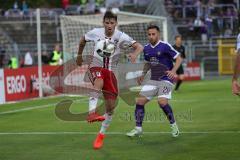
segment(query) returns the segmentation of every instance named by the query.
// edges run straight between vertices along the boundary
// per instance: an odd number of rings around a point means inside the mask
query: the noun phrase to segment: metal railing
[[[207,77],[212,77],[217,76],[224,75],[220,73],[219,63],[218,65],[219,61],[219,57],[215,56],[209,56],[207,57],[203,57],[201,60],[201,79],[205,79]],[[232,57],[221,57],[221,59],[230,60],[232,60]],[[231,64],[232,69],[233,71],[233,64]],[[226,75],[227,75],[226,73],[225,76]]]
[[[19,55],[19,51],[18,46],[7,33],[2,30],[0,26],[0,36],[6,40],[6,43],[0,45],[3,45],[4,50],[9,54],[13,55],[17,55],[15,56]]]
[[[237,11],[237,7],[236,9],[235,5],[231,4],[215,4],[210,6],[206,5],[200,5],[202,6],[193,5],[176,5],[166,6],[166,9],[178,10],[182,11],[179,13],[182,13],[182,17],[178,17],[181,18],[187,18],[187,14],[186,10],[189,9],[195,9],[196,12],[199,8],[203,11],[205,11],[206,14],[211,15],[211,10],[217,9],[221,8],[222,9],[226,7],[232,8],[235,11]]]
[[[168,41],[171,43],[175,42],[174,41],[174,39],[175,35],[179,34],[177,29],[175,25],[174,26],[173,21],[171,17],[168,17],[168,13],[166,12],[164,4],[164,0],[152,0],[147,7],[147,9],[146,9],[144,14],[148,14],[156,16],[163,16],[167,17],[168,29]]]
[[[5,10],[5,15],[3,16],[0,15],[0,18],[3,20],[14,20],[23,23],[29,22],[32,25],[36,19],[36,9],[30,9],[25,12],[22,11],[18,9],[10,9],[6,11]],[[46,23],[53,22],[57,25],[59,22],[59,16],[61,15],[65,15],[65,11],[63,9],[59,8],[54,8],[50,9],[46,8],[42,8],[41,10],[41,14],[39,15],[43,18],[42,22],[44,23],[45,21]]]

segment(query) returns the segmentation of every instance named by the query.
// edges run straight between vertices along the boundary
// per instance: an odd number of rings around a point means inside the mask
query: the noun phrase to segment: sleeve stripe
[[[174,57],[175,60],[178,56],[179,55],[181,54],[170,45],[170,44],[166,42],[165,44],[167,44],[171,49],[172,50],[177,53],[176,54]]]
[[[180,54],[178,51],[177,53],[174,57],[175,60]]]

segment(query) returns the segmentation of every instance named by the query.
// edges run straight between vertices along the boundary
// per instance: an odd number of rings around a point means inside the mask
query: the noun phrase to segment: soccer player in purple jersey
[[[144,66],[143,73],[141,77],[139,77],[139,84],[141,84],[148,70],[151,70],[151,78],[142,88],[139,96],[136,100],[135,118],[136,122],[136,127],[125,135],[130,137],[139,136],[143,133],[142,129],[142,125],[144,117],[145,110],[144,109],[144,105],[151,100],[154,96],[158,96],[158,103],[160,107],[166,115],[170,123],[172,130],[172,136],[176,138],[179,134],[178,127],[175,120],[172,109],[168,102],[171,98],[171,94],[173,87],[173,80],[176,75],[176,72],[180,65],[182,61],[180,54],[169,44],[160,40],[160,31],[158,26],[152,25],[148,27],[147,32],[148,36],[149,44],[145,45],[143,52],[144,52],[144,58],[146,62]],[[173,62],[174,58],[176,61],[173,66]]]

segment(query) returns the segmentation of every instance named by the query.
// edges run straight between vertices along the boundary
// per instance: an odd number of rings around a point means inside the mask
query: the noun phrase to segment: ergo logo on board
[[[6,81],[7,93],[10,94],[25,92],[26,91],[27,83],[26,85],[26,80],[25,76],[21,75],[16,75],[18,76],[10,76],[6,77]]]

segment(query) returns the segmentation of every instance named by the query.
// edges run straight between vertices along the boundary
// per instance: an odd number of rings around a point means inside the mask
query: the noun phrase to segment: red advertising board
[[[38,97],[38,91],[39,87],[38,78],[38,68],[36,67],[25,67],[27,68],[11,69],[4,69],[4,77],[5,91],[5,95],[6,101],[16,101],[25,99],[29,98]],[[43,83],[47,84],[48,85],[49,83],[50,75],[52,71],[53,71],[58,67],[54,66],[43,66]]]
[[[3,76],[5,96],[5,100],[1,102],[7,101],[5,102],[12,101],[17,101],[30,98],[38,97],[39,82],[38,73],[38,67],[34,66],[36,67],[30,67],[15,69],[4,69],[3,72]],[[68,74],[71,76],[66,77],[66,78],[66,82],[63,83],[79,86],[87,86],[91,83],[81,83],[83,82],[83,78],[87,69],[87,65],[83,67],[79,67],[75,70]],[[196,62],[192,62],[187,64],[185,68],[185,80],[189,81],[196,80],[200,80],[200,64]],[[49,87],[49,83],[50,77],[56,76],[57,79],[58,77],[58,72],[55,73],[57,74],[51,74],[58,69],[60,69],[63,67],[55,66],[51,66],[45,65],[47,66],[43,66],[43,83]],[[59,82],[64,81],[65,81],[65,80],[62,79],[54,81],[54,85],[51,85],[55,90],[61,93],[63,85],[64,84]]]
[[[188,63],[184,70],[185,79],[183,80],[189,81],[196,80],[200,80],[201,78],[201,73],[200,64],[197,62],[192,62]]]

